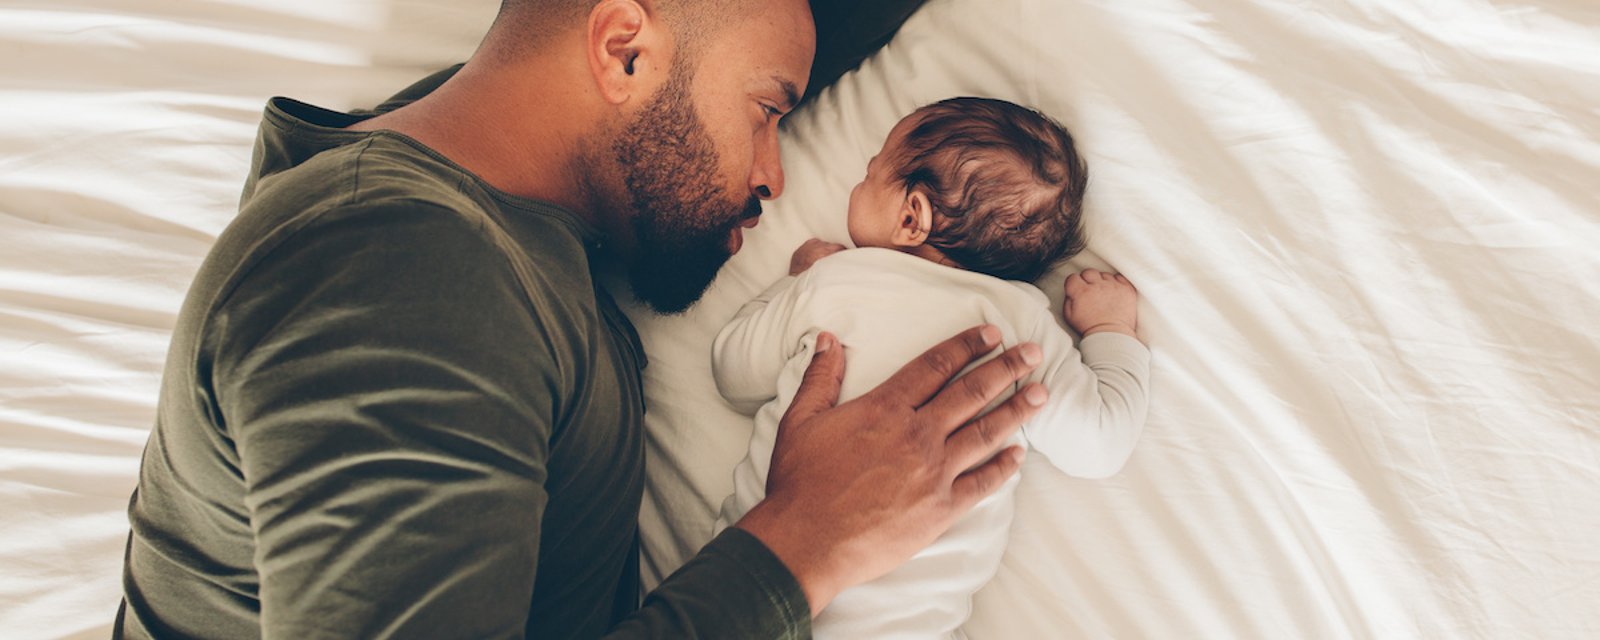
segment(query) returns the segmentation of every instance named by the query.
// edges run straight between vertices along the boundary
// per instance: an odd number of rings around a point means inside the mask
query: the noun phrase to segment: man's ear
[[[895,246],[906,247],[915,247],[921,245],[928,241],[932,225],[932,208],[927,194],[919,189],[910,189],[904,198],[891,239]]]
[[[590,11],[587,27],[586,51],[588,63],[600,94],[609,104],[618,105],[641,93],[643,84],[640,72],[642,65],[649,65],[653,68],[665,68],[654,58],[660,55],[657,39],[660,29],[655,28],[654,17],[637,0],[603,0]]]

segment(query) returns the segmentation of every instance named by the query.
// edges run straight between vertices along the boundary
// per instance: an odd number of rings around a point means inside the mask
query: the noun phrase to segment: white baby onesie
[[[892,250],[864,247],[826,257],[797,277],[785,277],[743,308],[715,339],[712,365],[719,390],[735,408],[755,418],[749,455],[736,467],[734,493],[724,503],[717,531],[738,520],[762,499],[778,423],[791,401],[810,359],[817,333],[832,331],[848,349],[841,403],[869,391],[928,348],[968,328],[987,322],[1000,328],[1004,348],[1030,341],[1041,345],[1045,360],[1021,384],[1040,382],[1050,391],[1050,400],[1014,441],[1046,456],[1054,466],[1075,477],[1104,478],[1119,470],[1132,452],[1145,421],[1150,352],[1139,340],[1117,333],[1099,333],[1081,340],[1082,355],[1058,323],[1045,295],[1035,287],[949,267]],[[920,639],[952,637],[969,616],[972,595],[997,572],[1011,522],[1016,476],[999,491],[979,504],[933,544],[899,568],[876,580],[841,592],[813,623],[817,639]]]

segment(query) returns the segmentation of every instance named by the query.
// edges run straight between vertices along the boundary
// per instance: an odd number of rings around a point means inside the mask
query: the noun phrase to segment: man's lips
[[[737,253],[742,246],[743,240],[743,233],[739,228],[754,229],[759,223],[760,216],[762,215],[761,202],[753,197],[748,203],[736,226],[730,228],[728,244],[729,254]]]

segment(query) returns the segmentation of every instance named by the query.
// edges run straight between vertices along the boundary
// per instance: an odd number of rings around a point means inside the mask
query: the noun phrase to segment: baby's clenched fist
[[[1122,333],[1136,338],[1138,292],[1124,276],[1091,269],[1067,277],[1064,285],[1065,299],[1062,316],[1070,326],[1084,336],[1104,331]]]

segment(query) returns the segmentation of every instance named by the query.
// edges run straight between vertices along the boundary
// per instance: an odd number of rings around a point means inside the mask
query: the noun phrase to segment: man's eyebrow
[[[793,110],[799,101],[799,93],[795,84],[787,79],[774,75],[772,79],[778,86],[784,95],[785,98],[784,111]]]

